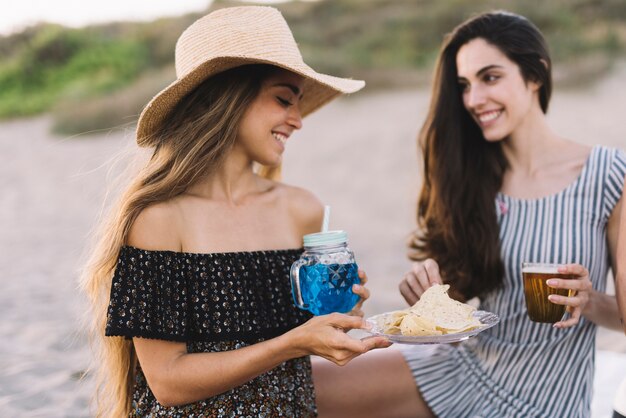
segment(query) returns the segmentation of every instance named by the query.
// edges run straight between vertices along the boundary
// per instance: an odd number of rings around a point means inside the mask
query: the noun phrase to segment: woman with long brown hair
[[[316,414],[309,358],[312,353],[342,365],[370,349],[389,345],[383,338],[357,340],[346,335],[345,330],[364,327],[358,303],[352,315],[332,314],[313,318],[292,305],[288,268],[300,256],[302,235],[321,230],[322,206],[310,192],[272,180],[291,134],[302,127],[302,118],[340,94],[358,91],[365,83],[317,73],[303,62],[288,26],[277,9],[265,7],[241,7],[220,9],[196,21],[181,36],[176,47],[177,80],[157,95],[142,112],[137,127],[137,144],[152,148],[152,156],[122,196],[104,231],[82,280],[93,307],[93,331],[98,348],[97,417],[276,416],[308,417]],[[356,284],[353,290],[364,299],[369,295],[364,287]]]
[[[445,38],[436,68],[431,105],[419,137],[424,159],[424,181],[418,202],[417,219],[419,228],[411,242],[411,258],[416,262],[400,283],[400,291],[408,303],[413,305],[430,286],[437,283],[449,283],[452,295],[462,301],[478,297],[479,309],[496,313],[501,323],[458,345],[439,345],[430,350],[388,350],[361,357],[340,372],[325,362],[314,363],[314,381],[337,381],[335,386],[316,386],[320,416],[347,416],[534,417],[589,417],[594,371],[595,335],[597,326],[620,327],[615,297],[604,294],[608,269],[614,265],[626,162],[624,151],[600,146],[588,147],[563,138],[551,130],[546,119],[552,87],[552,65],[546,43],[540,31],[524,17],[506,12],[484,13],[461,24]],[[553,325],[531,322],[527,316],[521,271],[523,262],[563,264],[559,272],[574,276],[574,280],[548,279],[548,286],[569,290],[571,296],[549,295],[550,302],[566,306],[570,314]],[[365,382],[367,376],[376,376],[375,384],[350,388],[352,381]],[[347,393],[357,394],[358,403],[346,397]]]

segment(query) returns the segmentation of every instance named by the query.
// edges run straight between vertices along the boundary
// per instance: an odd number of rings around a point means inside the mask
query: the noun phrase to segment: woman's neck
[[[250,161],[238,161],[232,158],[227,158],[219,168],[190,188],[187,192],[188,194],[210,199],[222,201],[237,205],[249,194],[259,192],[262,187],[263,180],[256,175],[253,170],[253,163]]]
[[[508,168],[504,174],[501,190],[506,195],[524,199],[536,199],[555,194],[562,191],[576,180],[579,176],[589,155],[590,148],[563,138],[551,131],[543,115],[538,117],[516,130],[510,137],[503,141],[503,151],[508,162]]]
[[[538,109],[539,114],[530,115],[524,123],[503,142],[503,151],[508,161],[510,171],[521,171],[528,175],[531,175],[542,168],[551,161],[558,149],[568,142],[554,133],[549,126],[543,113]]]

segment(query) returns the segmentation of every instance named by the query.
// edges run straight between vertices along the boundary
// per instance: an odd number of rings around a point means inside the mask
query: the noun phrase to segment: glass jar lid
[[[340,230],[332,231],[322,232],[305,235],[303,238],[303,242],[305,247],[312,247],[326,245],[334,245],[343,244],[347,242],[347,232]]]

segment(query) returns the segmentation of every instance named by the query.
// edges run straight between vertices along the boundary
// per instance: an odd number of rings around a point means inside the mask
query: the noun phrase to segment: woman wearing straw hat
[[[150,160],[126,190],[102,233],[82,283],[92,302],[94,314],[93,331],[99,344],[98,416],[148,416],[153,417],[208,416],[279,416],[304,417],[316,415],[309,354],[320,355],[340,365],[373,348],[388,346],[388,342],[380,338],[358,340],[348,337],[344,331],[365,326],[362,317],[336,314],[312,318],[292,306],[288,275],[289,265],[299,257],[302,235],[320,230],[322,211],[319,201],[307,191],[286,185],[268,178],[279,167],[288,137],[302,126],[302,118],[340,94],[358,91],[365,83],[319,74],[305,64],[288,27],[278,10],[267,7],[238,7],[218,10],[196,21],[181,35],[176,46],[177,80],[152,99],[140,116],[137,129],[137,144],[154,149]],[[360,285],[353,290],[366,299],[369,293]]]

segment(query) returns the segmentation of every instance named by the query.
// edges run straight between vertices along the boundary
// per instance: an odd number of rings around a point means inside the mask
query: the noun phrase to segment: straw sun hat
[[[286,22],[279,11],[273,7],[246,6],[220,9],[202,17],[185,30],[178,40],[175,51],[175,60],[177,79],[153,98],[142,111],[137,126],[137,143],[141,146],[149,146],[153,143],[151,135],[179,100],[208,78],[218,73],[241,65],[261,63],[274,65],[304,76],[303,97],[299,105],[303,117],[309,114],[342,93],[350,93],[358,91],[366,84],[362,81],[340,78],[318,73],[304,63],[298,47]]]

